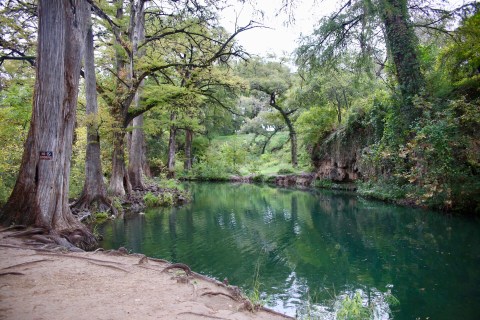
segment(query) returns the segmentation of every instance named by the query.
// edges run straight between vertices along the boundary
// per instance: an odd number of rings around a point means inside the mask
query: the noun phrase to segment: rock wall
[[[368,145],[373,142],[372,136],[365,128],[359,127],[351,128],[341,128],[332,133],[325,139],[315,146],[312,154],[312,158],[315,168],[316,175],[318,179],[330,180],[336,182],[351,182],[365,177],[369,169],[362,165],[361,157]]]

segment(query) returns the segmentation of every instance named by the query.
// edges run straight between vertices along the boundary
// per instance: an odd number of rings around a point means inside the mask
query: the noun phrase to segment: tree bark
[[[279,111],[285,122],[289,130],[289,134],[291,146],[291,160],[293,168],[298,166],[297,145],[297,139],[296,132],[294,128],[293,124],[289,117],[289,113],[288,113],[276,103],[276,94],[277,93],[273,92],[270,97],[270,105],[278,111]]]
[[[175,121],[176,117],[176,116],[175,112],[171,112],[170,119],[172,123],[170,126],[169,142],[168,155],[168,164],[167,166],[168,170],[167,177],[170,178],[175,178],[175,164],[176,142],[175,143],[176,136],[176,132],[177,130],[173,123]]]
[[[128,171],[133,190],[134,189],[141,190],[145,190],[144,175],[148,175],[150,171],[148,167],[146,156],[146,147],[145,136],[143,130],[143,114],[133,118],[133,128],[131,136],[131,142],[129,148],[129,164]],[[145,40],[144,19],[144,8],[143,1],[139,1],[137,4],[132,6],[131,21],[131,38],[133,50],[133,57],[141,58],[144,54],[144,50],[138,50],[139,43]],[[134,108],[140,108],[140,100],[143,84],[141,84],[137,90],[134,100]],[[133,58],[130,64],[131,69],[130,72],[133,77],[134,71]],[[144,169],[148,169],[145,173]]]
[[[125,164],[125,144],[126,126],[129,124],[124,122],[127,117],[128,109],[130,102],[125,100],[124,96],[128,94],[128,88],[124,87],[124,83],[128,82],[127,78],[131,76],[126,68],[127,63],[120,48],[120,44],[115,40],[118,48],[115,55],[116,61],[117,80],[115,88],[115,97],[112,102],[111,111],[114,119],[113,138],[112,170],[108,192],[113,196],[123,197],[127,194],[131,193],[132,188]],[[116,18],[123,19],[123,0],[116,0],[117,7]],[[120,37],[122,32],[117,31]]]
[[[189,129],[186,129],[185,146],[185,158],[184,167],[185,171],[190,171],[192,167],[192,148],[193,134],[193,130]]]
[[[416,95],[420,94],[424,86],[424,78],[420,68],[420,63],[417,54],[417,39],[408,21],[407,0],[383,0],[383,17],[386,33],[386,38],[387,46],[395,68],[395,74],[400,87],[400,91],[404,100],[402,114],[407,120],[409,124],[421,115],[421,110],[413,107],[411,99]]]
[[[15,187],[1,215],[1,221],[6,224],[14,223],[42,227],[53,235],[63,235],[78,247],[89,249],[96,245],[96,240],[90,231],[74,217],[68,204],[70,161],[75,120],[81,61],[87,28],[88,10],[86,1],[82,0],[60,1],[40,0],[38,7],[39,22],[36,79],[31,122],[19,172]]]
[[[103,178],[101,162],[100,139],[98,131],[98,110],[96,86],[96,81],[94,61],[94,52],[93,35],[91,23],[91,19],[89,19],[90,26],[87,33],[85,45],[84,67],[85,71],[86,113],[89,120],[87,127],[87,142],[85,166],[85,183],[81,194],[78,200],[74,203],[72,207],[79,210],[87,210],[92,212],[107,211],[111,210],[114,215],[118,212],[112,205],[110,200],[107,196],[106,187]]]

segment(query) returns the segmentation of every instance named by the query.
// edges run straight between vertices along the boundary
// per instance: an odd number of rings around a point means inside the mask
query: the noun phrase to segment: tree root
[[[166,260],[162,259],[155,258],[149,257],[148,258],[149,261],[153,261],[157,262],[166,263],[170,264],[170,262]]]
[[[8,227],[0,230],[0,232],[10,231],[11,230],[24,229],[28,228],[24,225],[14,225],[9,227]]]
[[[0,272],[0,276],[11,275],[24,275],[23,273],[17,272]]]
[[[229,319],[214,316],[212,315],[208,315],[200,313],[192,312],[182,312],[177,315],[194,315],[211,319],[218,319],[227,320]]]
[[[192,273],[191,269],[188,265],[181,263],[176,263],[168,266],[163,269],[162,272],[165,272],[171,269],[175,269],[176,268],[184,270],[187,275],[191,275]]]
[[[263,306],[259,306],[259,309],[263,311],[274,315],[281,316],[287,319],[291,319],[295,320],[296,318],[288,316],[276,311],[270,309]]]
[[[31,264],[33,264],[41,262],[50,261],[50,262],[54,260],[46,259],[41,259],[43,260],[39,260],[31,261],[14,265],[3,268],[0,270],[5,270],[17,267],[25,266]]]
[[[115,266],[105,264],[97,263],[92,261],[88,261],[89,263],[99,266],[110,268],[122,271],[128,273],[129,273],[131,272],[123,268]]]
[[[75,259],[79,259],[91,261],[99,263],[113,264],[118,265],[122,265],[124,264],[113,261],[103,260],[91,258],[79,255],[72,255],[56,253],[40,253],[40,255],[50,256],[54,256],[65,257]]]
[[[217,292],[207,291],[209,292],[205,292],[201,294],[201,296],[210,295],[215,295],[213,296],[221,295],[225,296],[235,301],[238,301],[238,299],[231,295],[226,293],[221,292]]]
[[[39,234],[42,234],[46,233],[46,229],[44,228],[34,228],[32,229],[26,230],[12,233],[8,235],[5,236],[5,238],[12,237],[21,237]]]
[[[74,203],[70,205],[72,211],[76,213],[80,212],[85,211],[92,213],[99,212],[111,212],[111,215],[116,216],[118,215],[118,211],[115,207],[110,199],[105,196],[101,195],[92,196],[88,194],[83,193]]]

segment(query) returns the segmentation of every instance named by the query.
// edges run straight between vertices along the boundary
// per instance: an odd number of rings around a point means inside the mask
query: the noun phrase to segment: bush
[[[294,168],[283,167],[285,168],[280,168],[277,173],[280,175],[286,175],[295,173],[296,172],[292,169]]]
[[[95,222],[97,223],[101,223],[108,219],[109,215],[108,216],[108,212],[96,212],[94,215]]]

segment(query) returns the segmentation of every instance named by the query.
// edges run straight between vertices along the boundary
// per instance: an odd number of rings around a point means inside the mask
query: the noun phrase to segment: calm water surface
[[[103,247],[107,249],[122,247],[151,256],[188,264],[196,271],[241,287],[247,292],[252,289],[255,272],[258,266],[260,289],[268,307],[294,316],[327,319],[333,319],[338,300],[359,291],[365,303],[374,305],[376,319],[480,319],[480,225],[477,221],[395,206],[363,199],[353,194],[325,191],[304,191],[274,188],[268,186],[200,183],[184,185],[194,196],[193,202],[180,208],[150,210],[144,215],[109,222],[101,228],[104,235]],[[384,298],[389,289],[401,304],[390,307]]]

